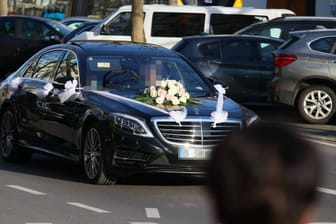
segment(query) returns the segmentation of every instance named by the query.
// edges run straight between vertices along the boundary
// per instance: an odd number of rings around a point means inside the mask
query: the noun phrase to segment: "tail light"
[[[274,85],[273,90],[275,93],[279,93],[280,91],[280,87],[275,86]]]
[[[274,62],[276,66],[283,67],[295,61],[296,59],[297,61],[297,57],[296,55],[288,54],[282,54],[278,55],[275,55],[274,58]]]

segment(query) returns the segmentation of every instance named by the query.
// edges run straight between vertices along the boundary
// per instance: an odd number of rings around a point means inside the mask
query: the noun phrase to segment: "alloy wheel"
[[[85,171],[87,175],[90,179],[95,179],[100,172],[101,162],[101,153],[102,151],[100,137],[98,130],[94,128],[90,128],[87,132],[84,145],[84,163]]]
[[[333,109],[333,102],[331,97],[327,92],[320,90],[316,90],[309,92],[305,97],[303,103],[303,107],[305,112],[310,118],[320,120],[324,119],[329,116]]]
[[[7,111],[2,115],[1,124],[1,137],[0,135],[1,141],[1,150],[2,156],[6,158],[10,156],[13,151],[14,145],[15,136],[16,132],[13,114],[9,111]]]

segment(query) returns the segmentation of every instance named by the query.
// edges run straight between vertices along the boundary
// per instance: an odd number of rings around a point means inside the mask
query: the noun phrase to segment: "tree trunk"
[[[144,26],[143,10],[143,6],[144,0],[132,0],[132,41],[134,42],[145,43]]]
[[[7,0],[0,0],[0,16],[4,16],[8,14],[8,4]]]

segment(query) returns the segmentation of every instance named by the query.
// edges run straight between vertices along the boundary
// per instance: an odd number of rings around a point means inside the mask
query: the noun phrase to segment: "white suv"
[[[256,22],[267,21],[274,18],[291,15],[295,15],[295,13],[286,9],[260,9],[247,7],[239,8],[216,6],[183,6],[157,5],[143,5],[144,17],[144,24],[145,38],[147,42],[164,46],[170,48],[185,36],[198,35],[202,33],[219,34],[229,34],[233,33],[241,28]],[[120,7],[117,11],[109,16],[90,33],[86,32],[76,37],[76,39],[101,39],[131,41],[131,19],[132,7],[129,5]]]

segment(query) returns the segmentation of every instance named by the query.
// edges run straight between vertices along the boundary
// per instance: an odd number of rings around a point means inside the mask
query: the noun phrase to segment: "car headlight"
[[[139,119],[135,117],[129,115],[117,113],[113,113],[109,114],[111,115],[115,127],[125,132],[136,135],[147,137],[153,137],[153,136],[151,132],[148,128],[145,122],[145,121]]]

